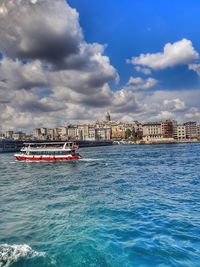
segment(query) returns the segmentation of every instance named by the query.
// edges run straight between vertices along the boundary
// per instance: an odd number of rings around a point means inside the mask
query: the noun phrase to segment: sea
[[[80,153],[84,158],[76,162],[58,162],[54,163],[36,162],[16,162],[12,154],[0,154],[0,267],[135,267],[158,267],[176,266],[187,267],[200,266],[200,144],[172,144],[170,145],[119,145],[103,147],[81,148]]]

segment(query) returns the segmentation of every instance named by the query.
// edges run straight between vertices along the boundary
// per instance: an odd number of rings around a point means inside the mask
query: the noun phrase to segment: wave
[[[47,257],[45,252],[39,252],[34,250],[29,246],[25,244],[21,245],[15,245],[17,244],[12,245],[4,244],[0,244],[0,267],[20,266],[23,263],[28,264],[22,266],[29,266],[30,260],[35,259],[38,263],[42,264],[38,266],[53,266],[51,262]],[[18,263],[19,265],[16,264]]]

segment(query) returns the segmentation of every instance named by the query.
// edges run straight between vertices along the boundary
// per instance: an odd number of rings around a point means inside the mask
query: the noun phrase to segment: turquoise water
[[[36,163],[16,162],[11,154],[0,154],[0,266],[57,267],[97,267],[168,266],[200,266],[200,144],[187,144],[185,145],[123,146],[88,148],[81,149],[80,153],[84,156],[84,160],[78,162]]]

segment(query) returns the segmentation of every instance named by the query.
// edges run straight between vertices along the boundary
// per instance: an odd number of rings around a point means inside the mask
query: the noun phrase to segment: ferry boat
[[[75,152],[79,147],[77,146],[75,142],[49,142],[47,143],[25,143],[20,152],[15,154],[16,159],[20,161],[61,161],[74,160],[78,160],[82,158],[79,153]]]

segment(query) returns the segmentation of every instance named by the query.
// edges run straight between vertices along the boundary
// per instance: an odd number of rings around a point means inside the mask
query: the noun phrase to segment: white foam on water
[[[79,159],[79,161],[91,162],[92,161],[102,161],[105,159],[101,159],[87,158],[81,158],[83,159]]]
[[[24,258],[28,259],[36,257],[41,257],[45,256],[45,252],[38,252],[34,250],[29,246],[25,244],[21,245],[15,245],[1,244],[0,247],[0,267],[8,267],[19,260]]]

